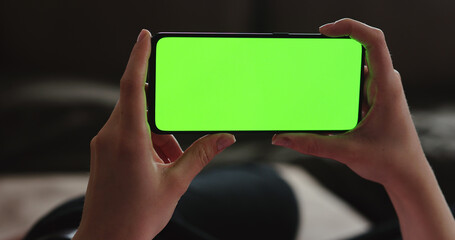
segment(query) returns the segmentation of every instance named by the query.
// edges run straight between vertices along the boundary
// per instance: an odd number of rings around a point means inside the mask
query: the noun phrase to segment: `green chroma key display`
[[[360,102],[362,83],[363,48],[357,41],[347,38],[329,38],[319,35],[282,35],[278,36],[271,34],[229,34],[163,33],[152,37],[153,46],[149,73],[149,122],[154,132],[220,132],[253,131],[289,132],[298,131],[346,131],[354,128],[359,120]]]

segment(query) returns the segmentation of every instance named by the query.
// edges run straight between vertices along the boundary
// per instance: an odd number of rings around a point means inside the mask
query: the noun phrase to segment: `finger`
[[[352,19],[341,19],[341,20],[321,26],[319,31],[323,34],[329,36],[348,36],[360,42],[366,49],[367,60],[370,73],[381,79],[388,80],[388,76],[381,76],[384,74],[390,74],[393,70],[393,66],[389,51],[386,43],[384,34],[380,29],[372,27]]]
[[[138,40],[132,51],[125,71],[120,84],[120,95],[121,117],[123,124],[127,125],[131,130],[131,127],[138,127],[142,130],[146,125],[146,103],[144,87],[147,73],[148,60],[149,58],[151,47],[150,40],[151,34],[146,30],[142,30],[138,36]]]
[[[154,159],[158,161],[157,162],[166,164],[171,163],[171,161],[160,148],[156,148],[154,145],[154,150],[157,155],[158,155],[159,159]]]
[[[367,65],[364,65],[364,70],[363,68],[364,72],[363,70],[364,73],[363,78],[364,79],[363,86],[363,96],[366,100],[368,95],[368,90],[370,79],[370,75],[369,70]]]
[[[364,80],[363,93],[361,105],[361,109],[362,119],[366,116],[367,113],[370,108],[368,93],[369,81],[369,73],[368,68],[365,64],[364,69]]]
[[[171,173],[169,175],[178,179],[173,179],[178,182],[187,185],[189,185],[192,180],[213,158],[217,154],[221,152],[226,148],[231,145],[235,142],[235,138],[232,134],[221,134],[207,135],[199,139],[190,146],[176,162],[175,160],[175,165],[170,169]]]
[[[146,99],[150,98],[149,97],[149,91],[148,93],[149,87],[149,83],[146,82],[145,85],[144,90],[146,94]]]
[[[350,149],[348,139],[344,137],[346,136],[340,135],[324,136],[316,134],[302,133],[288,133],[284,134],[279,134],[275,135],[272,139],[272,144],[289,148],[304,154],[309,155],[325,158],[329,158],[334,159],[341,161],[346,156]]]
[[[365,118],[365,117],[367,114],[370,108],[370,106],[367,101],[367,100],[364,99],[361,104],[361,117],[362,119]]]
[[[161,158],[166,163],[174,162],[176,160],[181,156],[183,152],[178,142],[174,136],[170,134],[168,135],[161,135],[153,133],[151,134],[152,138],[153,145],[156,151]]]

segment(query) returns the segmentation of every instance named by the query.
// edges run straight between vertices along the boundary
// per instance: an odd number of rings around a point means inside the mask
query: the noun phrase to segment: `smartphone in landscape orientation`
[[[158,133],[203,132],[257,132],[348,131],[356,126],[360,118],[360,107],[363,84],[363,71],[364,49],[360,43],[347,37],[331,38],[319,34],[277,33],[169,33],[157,33],[152,38],[152,51],[149,63],[148,80],[148,120],[153,132]]]

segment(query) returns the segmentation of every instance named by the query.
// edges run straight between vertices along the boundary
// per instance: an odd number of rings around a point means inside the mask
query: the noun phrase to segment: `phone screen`
[[[149,81],[148,108],[150,125],[155,132],[226,132],[249,131],[284,132],[309,131],[346,131],[354,128],[359,120],[364,50],[360,43],[349,38],[330,38],[319,35],[296,35],[276,36],[272,34],[257,35],[223,34],[168,33],[155,35],[152,39],[152,54],[148,71]]]

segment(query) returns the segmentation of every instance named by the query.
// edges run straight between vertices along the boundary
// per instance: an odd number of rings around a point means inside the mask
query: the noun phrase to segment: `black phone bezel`
[[[156,45],[161,38],[168,37],[229,37],[236,38],[240,37],[245,38],[326,38],[350,38],[346,36],[336,37],[330,37],[317,33],[287,33],[283,32],[267,33],[239,33],[217,32],[160,32],[153,34],[151,41],[151,51],[148,68],[147,76],[146,80],[148,84],[147,94],[147,120],[152,132],[159,134],[194,133],[208,134],[213,133],[284,133],[297,132],[320,133],[343,133],[352,130],[278,130],[274,131],[270,130],[228,130],[206,131],[165,131],[161,130],[156,126],[155,117],[155,87],[156,53]],[[361,72],[358,116],[357,125],[361,121],[362,115],[361,113],[364,88],[364,76],[363,72],[365,60],[365,49],[362,45],[362,56],[361,65],[359,68]]]

